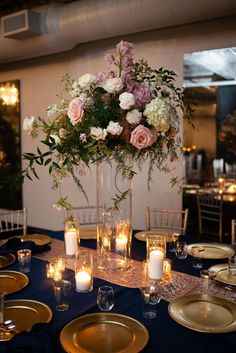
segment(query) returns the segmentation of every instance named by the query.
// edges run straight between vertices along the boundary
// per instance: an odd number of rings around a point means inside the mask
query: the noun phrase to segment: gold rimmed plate
[[[5,301],[4,306],[4,320],[13,320],[16,325],[16,333],[7,333],[1,340],[5,341],[6,340],[10,340],[14,334],[21,332],[25,330],[30,330],[35,323],[49,323],[52,318],[52,312],[49,306],[41,302],[36,301],[32,300],[20,299]]]
[[[180,234],[177,232],[172,232],[166,231],[166,232],[162,230],[161,231],[155,230],[151,230],[149,231],[141,231],[134,234],[135,238],[141,241],[145,241],[147,240],[147,236],[152,235],[158,235],[165,236],[167,242],[174,242],[172,241],[178,239],[178,238]]]
[[[222,259],[230,257],[234,255],[234,250],[229,246],[224,244],[214,243],[193,243],[195,244],[190,244],[186,246],[185,250],[188,255],[192,255],[192,248],[195,247],[200,247],[202,250],[199,255],[199,257],[207,259]]]
[[[16,258],[13,254],[0,254],[0,269],[4,268],[14,263]]]
[[[51,237],[48,236],[43,234],[29,234],[25,235],[21,235],[12,237],[13,238],[19,238],[23,241],[32,241],[37,245],[46,245],[50,243],[51,241]]]
[[[146,327],[136,320],[130,317],[113,313],[94,313],[78,317],[67,324],[62,330],[60,336],[60,341],[65,351],[69,353],[79,353],[77,352],[90,353],[119,352],[126,353],[133,353],[140,352],[146,345],[149,339],[149,335]]]
[[[7,270],[4,270],[0,271],[0,291],[4,293],[5,295],[13,293],[19,291],[25,287],[28,284],[29,280],[28,276],[23,273],[15,271]]]
[[[209,271],[211,271],[215,273],[215,275],[214,279],[222,283],[234,286],[236,286],[236,276],[230,274],[228,270],[228,264],[226,263],[224,264],[218,264],[213,266],[209,268]]]
[[[223,298],[209,295],[197,294],[189,294],[177,298],[170,303],[168,309],[170,316],[178,323],[188,328],[199,332],[212,333],[220,333],[236,331],[236,304]]]
[[[97,239],[97,231],[96,227],[80,227],[79,229],[79,233],[80,239],[85,239],[83,240],[90,239]]]

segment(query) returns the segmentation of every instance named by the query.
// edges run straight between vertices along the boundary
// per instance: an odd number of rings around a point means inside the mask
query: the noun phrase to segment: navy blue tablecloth
[[[141,308],[141,298],[139,289],[132,289],[108,283],[114,288],[115,294],[115,305],[112,312],[123,314],[134,318],[141,322],[147,327],[150,337],[149,342],[142,352],[149,353],[208,353],[212,352],[217,353],[236,353],[236,333],[214,334],[201,333],[185,328],[174,321],[168,314],[168,303],[162,299],[158,307],[158,313],[157,318],[148,320],[142,317]],[[32,260],[32,269],[29,275],[30,281],[28,286],[19,292],[11,295],[7,296],[6,300],[19,298],[26,299],[34,299],[45,303],[49,305],[53,312],[53,318],[50,327],[52,340],[55,353],[65,353],[60,344],[59,337],[60,332],[64,325],[76,317],[82,315],[90,313],[99,312],[96,301],[98,287],[107,283],[103,280],[96,278],[94,280],[94,290],[89,293],[83,294],[75,292],[74,272],[70,270],[65,271],[64,278],[69,279],[72,283],[72,290],[69,298],[70,304],[70,309],[66,312],[57,312],[55,306],[55,302],[51,280],[46,278],[45,261],[34,258]],[[173,269],[195,275],[199,275],[199,271],[191,268],[191,257],[184,260],[179,260],[172,254],[168,253],[168,257],[172,258],[173,262]],[[145,260],[146,254],[145,243],[137,240],[134,237],[132,248],[132,256],[139,260]],[[92,248],[96,248],[96,242],[93,240],[82,240],[80,245]],[[6,353],[10,343],[0,342],[0,353]],[[59,239],[63,238],[63,232],[56,232],[49,234]],[[205,260],[204,267],[207,268],[216,262]],[[16,263],[8,268],[18,270],[18,265]],[[187,242],[191,242],[190,238]]]

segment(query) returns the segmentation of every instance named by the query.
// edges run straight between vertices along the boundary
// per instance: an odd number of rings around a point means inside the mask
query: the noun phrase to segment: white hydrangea
[[[157,131],[162,132],[166,132],[169,128],[171,123],[171,119],[172,111],[171,107],[168,103],[163,100],[159,98],[154,98],[150,103],[146,105],[146,108],[143,114],[147,117],[147,120],[148,124],[153,126]]]
[[[142,118],[142,113],[140,112],[136,109],[133,110],[127,113],[126,118],[127,122],[130,124],[139,124]]]
[[[106,136],[107,136],[107,132],[106,129],[103,129],[99,127],[92,127],[91,129],[90,127],[90,131],[92,138],[94,138],[96,140],[105,140]]]
[[[119,97],[120,104],[119,104],[122,109],[126,110],[131,108],[135,103],[135,99],[133,95],[134,94],[132,94],[128,92],[123,92]]]
[[[94,76],[89,73],[87,73],[83,75],[79,78],[78,82],[80,86],[80,87],[85,88],[89,88],[96,80],[95,76]]]
[[[123,129],[123,127],[117,122],[110,121],[108,126],[107,127],[106,131],[112,135],[120,135],[122,133]]]
[[[120,78],[114,77],[116,78],[111,78],[106,80],[103,86],[103,88],[109,93],[113,93],[111,94],[117,93],[121,91],[123,87],[123,82],[121,78]]]
[[[81,88],[78,81],[77,82],[76,80],[72,82],[72,90],[70,91],[70,95],[73,97],[77,97],[79,96],[81,92]]]
[[[48,107],[46,110],[49,117],[54,115],[54,114],[58,112],[58,108],[57,104],[55,104],[53,105]]]
[[[34,123],[36,120],[37,119],[33,116],[29,117],[31,118],[26,117],[23,122],[23,130],[26,131],[29,136],[31,132],[32,132]]]

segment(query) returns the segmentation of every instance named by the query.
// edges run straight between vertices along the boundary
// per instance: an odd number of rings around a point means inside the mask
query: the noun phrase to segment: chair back
[[[183,234],[181,235],[185,235],[186,233],[188,217],[188,209],[183,210],[185,211],[178,210],[158,209],[147,207],[146,208],[146,224],[147,230],[164,230],[173,231]]]
[[[199,225],[199,232],[200,236],[204,234],[213,238],[218,238],[219,241],[222,242],[223,230],[223,193],[205,192],[207,193],[198,193],[197,196],[198,215]]]
[[[236,244],[236,219],[232,219],[231,224],[232,227],[231,232],[231,243],[235,248]]]
[[[82,226],[96,225],[97,224],[98,208],[100,208],[100,206],[79,206],[81,207],[76,207],[71,210],[71,213],[74,218],[78,220],[79,220],[79,225]]]
[[[23,235],[26,234],[27,230],[27,213],[26,208],[22,208],[24,209],[16,210],[8,210],[0,211],[0,233],[7,233],[7,234],[12,232],[21,231]]]
[[[214,178],[216,179],[220,177],[224,172],[224,159],[214,159],[213,162],[213,170]]]

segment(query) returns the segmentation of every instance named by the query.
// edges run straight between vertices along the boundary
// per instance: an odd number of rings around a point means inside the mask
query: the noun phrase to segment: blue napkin
[[[30,249],[33,255],[34,254],[35,254],[50,250],[51,248],[48,244],[46,245],[36,245],[35,242],[31,241],[24,241],[22,242],[20,238],[10,238],[12,239],[8,239],[6,243],[1,246],[0,247],[0,254],[15,253],[20,249]]]
[[[30,331],[24,331],[16,335],[10,340],[8,344],[6,353],[56,353],[56,350],[54,349],[53,340],[51,333],[51,329],[50,324],[40,323],[36,323]]]

